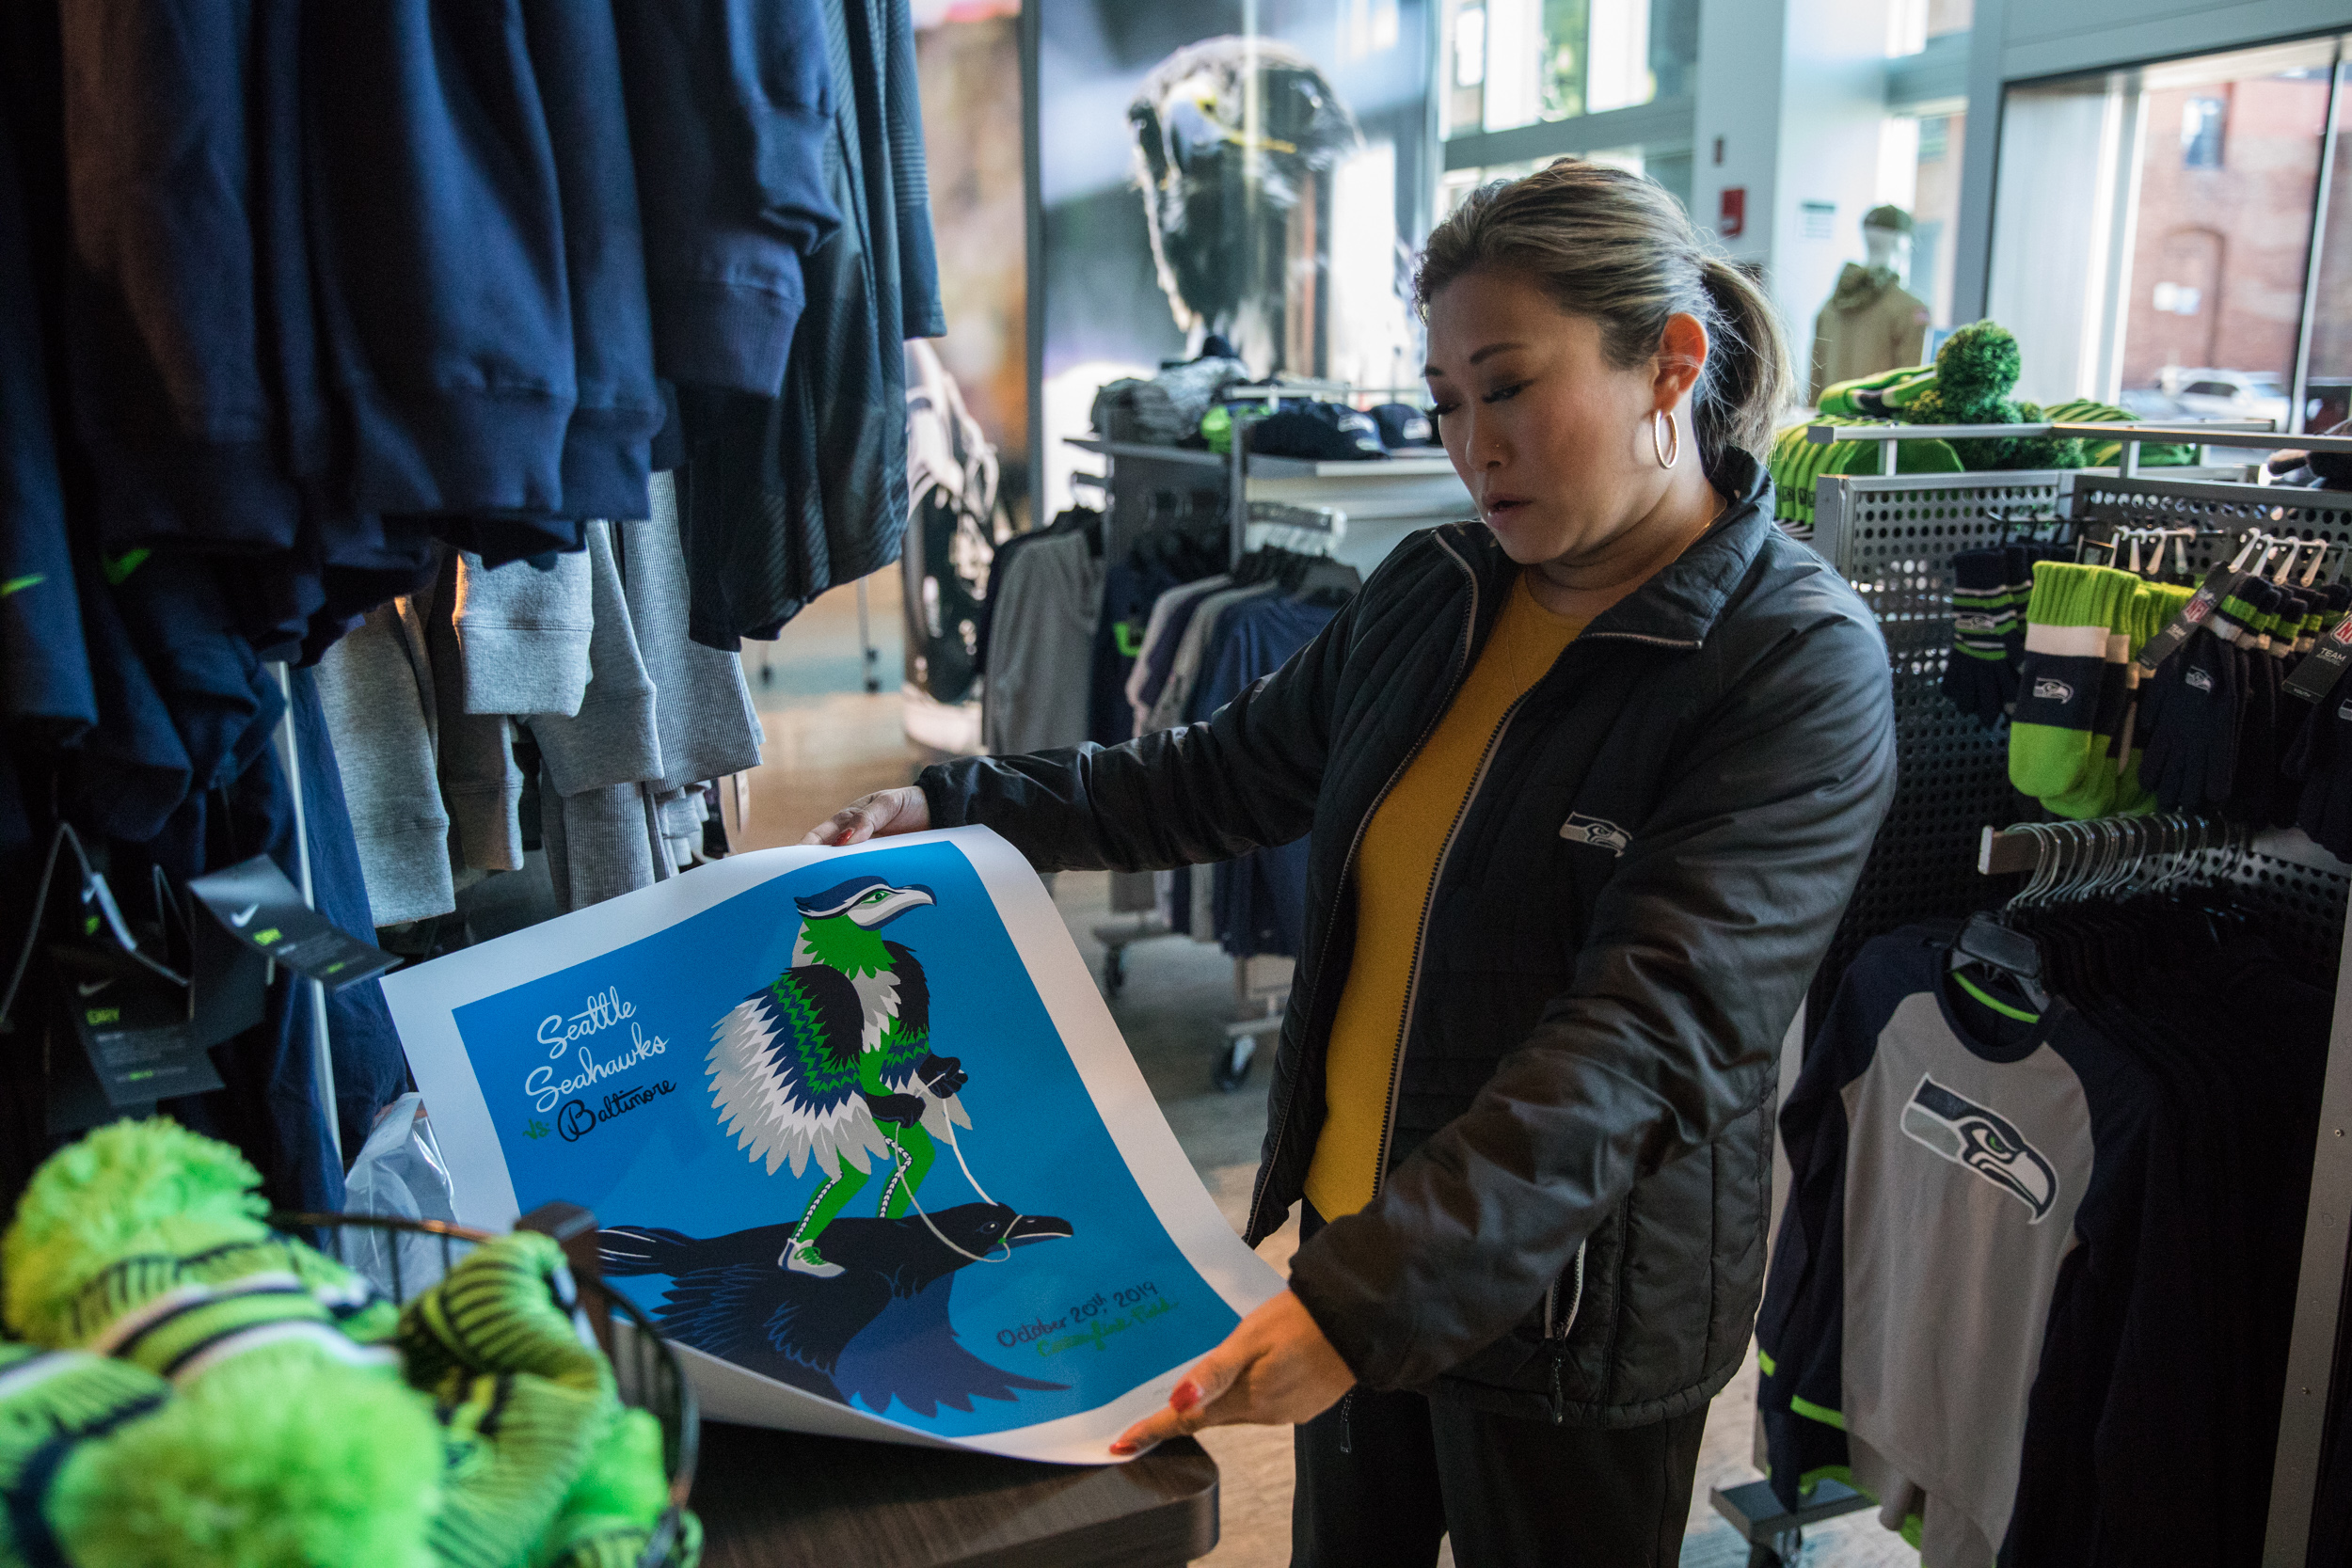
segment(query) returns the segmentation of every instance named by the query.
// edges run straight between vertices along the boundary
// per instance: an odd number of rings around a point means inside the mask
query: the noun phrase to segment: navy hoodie
[[[636,163],[658,370],[675,383],[776,397],[804,300],[802,261],[841,226],[843,213],[828,192],[824,160],[834,115],[823,7],[816,0],[614,0]]]
[[[33,259],[28,247],[30,210],[23,196],[13,129],[0,114],[0,669],[6,672],[0,709],[12,733],[21,723],[53,742],[68,740],[97,721],[96,706],[65,528],[65,502],[50,412],[48,376]]]
[[[562,456],[578,396],[557,166],[518,0],[433,6],[422,0],[340,0],[302,11],[312,250],[330,383],[351,423],[349,508],[359,513],[502,511],[563,513]]]
[[[276,420],[264,347],[249,186],[252,157],[246,105],[252,84],[253,6],[241,0],[101,0],[59,7],[65,158],[71,240],[66,301],[75,429],[91,451],[101,539],[108,551],[179,537],[252,549],[283,548],[292,539],[300,501],[273,448]]]
[[[614,19],[611,7],[568,0],[524,0],[524,20],[535,74],[548,119],[562,205],[564,247],[570,303],[577,399],[562,452],[563,511],[572,518],[638,518],[649,515],[649,451],[665,414],[655,375],[638,194]]]

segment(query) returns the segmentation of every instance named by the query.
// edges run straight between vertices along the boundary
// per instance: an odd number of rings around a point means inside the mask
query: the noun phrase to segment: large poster
[[[1200,0],[1145,7],[1120,0],[1030,0],[1040,8],[1037,113],[1043,231],[1042,518],[1073,501],[1073,471],[1100,467],[1063,439],[1087,434],[1091,399],[1101,384],[1198,354],[1210,333],[1227,340],[1254,374],[1325,377],[1370,388],[1419,385],[1419,333],[1406,304],[1410,252],[1426,232],[1438,175],[1430,91],[1434,54],[1430,0]]]
[[[385,989],[424,1099],[445,1138],[460,1221],[498,1228],[551,1198],[584,1204],[597,1215],[603,1266],[684,1351],[707,1412],[726,1420],[1077,1462],[1104,1462],[1109,1439],[1163,1401],[1177,1376],[1280,1284],[1223,1221],[1166,1125],[1041,884],[1015,852],[987,830],[963,828],[838,850],[782,849],[740,856],[389,977]]]

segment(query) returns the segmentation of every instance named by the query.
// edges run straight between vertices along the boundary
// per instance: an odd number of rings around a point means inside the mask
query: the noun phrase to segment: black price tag
[[[2316,703],[2324,699],[2333,690],[2347,665],[2352,665],[2352,615],[2347,615],[2318,639],[2311,652],[2296,665],[2285,683],[2285,690]]]
[[[264,1022],[269,964],[191,898],[185,912],[190,949],[190,987],[189,1023],[198,1044],[210,1048]]]
[[[151,1106],[155,1101],[219,1089],[223,1082],[188,1026],[187,992],[146,969],[105,953],[83,947],[57,946],[50,950],[61,999],[107,1107],[114,1112]]]
[[[256,856],[238,864],[189,881],[188,890],[231,936],[258,954],[334,990],[383,974],[402,960],[344,931],[304,903],[299,893],[267,856]]]
[[[2221,603],[2251,575],[2218,564],[2172,620],[2144,645],[2137,661],[2143,673],[2153,674],[2165,658],[2177,650],[2198,627],[2204,626]]]

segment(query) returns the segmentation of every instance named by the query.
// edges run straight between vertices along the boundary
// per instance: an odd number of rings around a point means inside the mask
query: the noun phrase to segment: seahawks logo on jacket
[[[1974,1103],[1924,1075],[1900,1117],[1901,1132],[1941,1157],[1964,1167],[2027,1205],[2035,1224],[2047,1215],[2058,1196],[2058,1184],[2053,1166],[2009,1121],[1989,1108]]]
[[[2185,672],[2183,677],[2185,684],[2197,690],[2209,693],[2214,689],[2214,681],[2211,673],[2204,670],[2192,668]]]
[[[1629,836],[1623,829],[1607,820],[1572,813],[1559,830],[1559,835],[1567,841],[1584,844],[1609,850],[1613,855],[1621,856],[1629,844]]]

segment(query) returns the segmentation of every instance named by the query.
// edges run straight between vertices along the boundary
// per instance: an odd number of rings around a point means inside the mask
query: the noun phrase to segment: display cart
[[[1811,439],[1883,441],[1881,474],[1820,479],[1813,545],[1870,604],[1886,640],[1894,682],[1898,747],[1897,797],[1813,988],[1807,1009],[1818,1017],[1852,955],[1870,938],[1914,921],[1963,915],[2003,902],[2047,839],[1999,831],[2040,815],[2009,783],[2006,727],[1990,730],[1954,709],[1939,689],[1952,633],[1953,555],[2004,542],[2030,524],[2093,541],[2144,522],[2198,530],[2179,546],[2196,575],[2229,556],[2245,528],[2352,546],[2352,494],[2270,485],[2263,469],[2230,465],[2143,469],[2140,443],[2197,444],[2201,454],[2291,448],[2352,454],[2352,438],[2276,435],[2257,425],[2053,424],[1986,427],[1815,425]],[[2352,1374],[2337,1358],[2352,1207],[2352,951],[2344,942],[2352,870],[2292,830],[2169,851],[2201,859],[2200,870],[2265,915],[2265,931],[2282,950],[2335,972],[2338,983],[2263,1559],[2265,1568],[2303,1568],[2318,1483],[2331,1381]],[[2047,435],[2122,442],[2116,468],[1896,475],[1898,440]],[[1876,1505],[1853,1489],[1826,1481],[1792,1513],[1759,1481],[1712,1491],[1711,1503],[1749,1544],[1751,1568],[1796,1562],[1805,1527]],[[1784,1058],[1782,1091],[1793,1082],[1796,1061]],[[1775,1192],[1786,1191],[1786,1167],[1776,1169]]]

